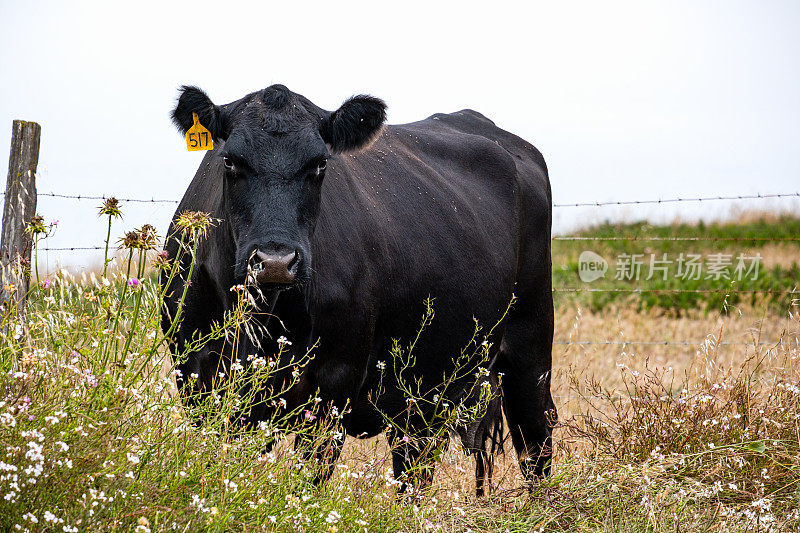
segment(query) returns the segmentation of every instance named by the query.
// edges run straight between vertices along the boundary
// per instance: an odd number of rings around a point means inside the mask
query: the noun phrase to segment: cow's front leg
[[[346,437],[344,421],[348,415],[352,398],[356,396],[360,380],[357,369],[341,360],[327,358],[307,369],[310,379],[316,386],[318,396],[309,398],[308,410],[301,416],[305,418],[303,425],[307,427],[297,434],[296,446],[303,450],[304,458],[308,461],[315,461],[319,471],[315,477],[315,483],[319,484],[328,480],[341,453]],[[311,409],[317,401],[320,407],[314,413]],[[314,425],[307,424],[309,417],[314,417]]]
[[[391,448],[393,463],[393,471],[395,480],[399,482],[398,493],[403,494],[414,490],[418,491],[431,485],[435,474],[436,453],[446,441],[446,439],[430,437],[412,438],[397,429],[389,431],[387,437]]]
[[[301,453],[305,463],[312,463],[317,470],[314,476],[313,483],[319,485],[329,480],[345,443],[346,435],[340,424],[332,428],[319,425],[307,430],[302,431],[295,436],[295,448]]]

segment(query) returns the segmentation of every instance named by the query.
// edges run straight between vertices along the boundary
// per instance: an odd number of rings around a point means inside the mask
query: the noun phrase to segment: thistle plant
[[[214,220],[206,213],[194,211],[185,211],[176,217],[175,224],[179,234],[178,247],[181,254],[186,252],[187,244],[190,249],[191,260],[185,280],[191,280],[194,272],[196,253],[200,240],[205,237],[210,227],[214,224]],[[176,314],[172,321],[171,326],[160,341],[153,344],[151,351],[155,350],[159,343],[165,340],[169,342],[179,326],[182,317],[183,307],[188,293],[189,283],[185,283],[178,305]],[[180,258],[174,258],[173,267],[164,285],[165,289],[169,287],[181,263]]]
[[[40,285],[40,280],[38,264],[38,248],[39,240],[46,237],[48,234],[48,228],[45,224],[43,215],[35,215],[31,219],[26,228],[27,232],[31,234],[31,238],[33,250],[33,257],[34,269],[36,277],[37,290]]]
[[[104,201],[103,205],[99,209],[99,216],[107,216],[107,233],[105,241],[105,247],[103,267],[103,277],[107,277],[107,267],[111,260],[109,257],[109,248],[111,237],[112,220],[116,218],[122,218],[122,213],[119,205],[119,201],[114,197],[110,197]]]

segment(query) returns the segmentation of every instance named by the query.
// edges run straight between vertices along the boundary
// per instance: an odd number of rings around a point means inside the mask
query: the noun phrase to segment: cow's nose
[[[271,283],[288,284],[294,281],[297,269],[298,259],[298,253],[295,251],[287,252],[266,252],[257,250],[253,259],[253,268],[256,273],[256,281],[262,284]]]

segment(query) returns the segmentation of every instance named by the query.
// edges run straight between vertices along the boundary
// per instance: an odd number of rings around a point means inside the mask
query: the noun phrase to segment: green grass
[[[572,305],[576,303],[594,310],[599,310],[612,303],[620,303],[642,309],[658,308],[678,313],[697,308],[718,309],[724,306],[767,304],[774,310],[784,310],[798,295],[787,292],[800,287],[800,241],[779,242],[784,239],[800,239],[800,217],[781,216],[776,218],[765,217],[744,223],[682,224],[659,226],[644,222],[620,224],[604,223],[570,235],[590,239],[577,241],[553,240],[552,247],[554,287],[557,291],[567,289],[608,289],[641,290],[641,293],[617,292],[556,292],[556,305]],[[585,284],[579,277],[579,256],[583,250],[593,251],[608,261],[609,269],[603,278]],[[641,254],[641,279],[616,279],[618,258],[626,255]],[[678,259],[682,253],[700,255],[703,268],[699,278],[678,276]],[[735,272],[740,253],[749,258],[760,253],[763,258],[757,276],[749,275],[739,279]],[[729,255],[731,263],[727,268],[728,276],[708,279],[707,265],[715,253]],[[669,262],[666,280],[660,270],[648,281],[651,253],[659,261],[665,253]],[[784,260],[782,264],[769,265],[777,249]],[[688,241],[652,240],[654,238],[721,239]],[[601,240],[629,236],[631,240]],[[717,291],[713,292],[669,292],[674,291]],[[744,265],[748,267],[753,263],[747,258]]]

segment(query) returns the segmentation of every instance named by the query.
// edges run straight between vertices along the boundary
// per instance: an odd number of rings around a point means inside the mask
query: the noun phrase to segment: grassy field
[[[643,290],[631,298],[629,292],[560,293],[556,295],[557,303],[575,305],[598,311],[613,303],[639,309],[660,308],[678,314],[700,308],[714,311],[728,304],[770,305],[772,310],[779,313],[791,304],[793,296],[787,292],[800,286],[800,218],[787,215],[770,215],[759,213],[744,213],[736,221],[708,224],[677,223],[667,226],[654,226],[645,222],[626,224],[600,224],[561,238],[582,240],[553,240],[553,279],[556,290],[582,288],[586,289]],[[578,274],[580,253],[587,249],[606,259],[610,268],[604,277],[589,283],[581,283]],[[688,265],[692,255],[699,266],[695,271]],[[718,271],[709,271],[709,265],[717,265]],[[758,272],[750,268],[758,261]],[[715,293],[693,292],[706,290],[718,291]],[[741,273],[736,271],[742,257]],[[633,274],[637,269],[640,274],[637,279]],[[651,259],[654,263],[651,277]],[[687,292],[669,292],[675,289]]]
[[[560,415],[552,477],[528,485],[522,480],[510,442],[497,460],[492,495],[475,498],[473,464],[454,439],[441,457],[433,487],[409,498],[396,497],[387,440],[349,441],[331,480],[320,488],[311,483],[318,467],[297,455],[277,419],[244,436],[230,422],[238,396],[221,384],[219,397],[210,399],[203,427],[192,425],[175,391],[172,359],[163,348],[157,313],[158,289],[143,257],[153,243],[148,229],[126,236],[125,247],[108,273],[77,276],[64,272],[41,279],[31,292],[27,320],[21,324],[11,308],[1,317],[0,336],[0,531],[215,531],[244,530],[365,531],[800,531],[800,310],[796,296],[762,297],[710,294],[557,293],[553,391]],[[613,280],[613,258],[622,253],[762,253],[765,276],[741,287],[787,290],[797,286],[798,241],[636,241],[555,241],[553,254],[555,287],[636,288],[635,280]],[[800,236],[800,219],[748,219],[734,225],[652,227],[642,224],[588,228],[574,236],[787,237]],[[578,279],[578,255],[588,248],[611,261],[607,277],[587,284]],[[729,281],[675,280],[638,283],[651,288],[731,287]],[[197,220],[186,220],[187,243],[198,237]],[[302,430],[312,437],[325,431],[310,425]]]

